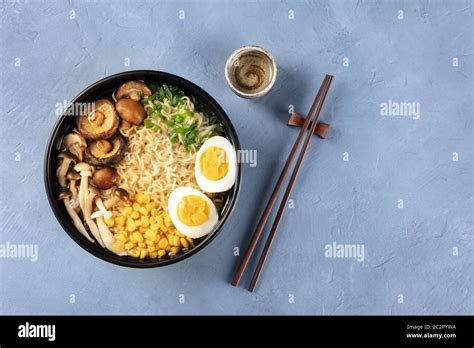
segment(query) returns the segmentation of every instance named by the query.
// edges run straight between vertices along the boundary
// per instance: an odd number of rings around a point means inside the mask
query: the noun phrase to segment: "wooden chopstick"
[[[284,166],[270,198],[259,221],[239,266],[231,282],[232,286],[237,286],[240,281],[252,255],[259,240],[263,230],[271,212],[281,187],[301,141],[315,113],[327,76],[326,76],[313,102],[307,117],[301,128]]]
[[[321,111],[330,87],[333,77],[332,75],[326,75],[322,86],[323,90],[321,100],[318,105],[315,118],[303,145],[287,187],[268,237],[249,286],[248,290],[252,292],[255,290],[273,241],[279,226],[290,195],[295,182],[304,157],[310,141],[312,138],[318,122]]]

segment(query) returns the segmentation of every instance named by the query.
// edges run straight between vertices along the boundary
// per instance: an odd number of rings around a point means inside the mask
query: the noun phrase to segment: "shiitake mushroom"
[[[106,99],[99,99],[94,102],[94,108],[92,112],[86,115],[82,115],[77,118],[77,127],[79,132],[87,139],[93,140],[100,139],[105,139],[111,137],[117,130],[119,123],[119,118],[115,110],[114,104],[110,101]]]
[[[133,81],[128,81],[122,84],[116,92],[115,96],[117,100],[124,98],[129,98],[136,101],[140,101],[141,95],[148,96],[152,95],[152,90],[144,83],[140,81],[132,80]]]
[[[103,139],[97,140],[90,142],[85,152],[85,160],[89,163],[95,166],[109,166],[113,165],[117,163],[124,157],[127,150],[126,141],[124,137],[119,134],[117,134],[111,138],[107,139]]]
[[[91,182],[94,187],[101,189],[106,190],[111,188],[116,185],[119,178],[119,174],[118,174],[116,169],[111,167],[101,167],[103,168],[96,169],[93,174]]]
[[[143,124],[144,120],[146,117],[146,112],[142,104],[138,101],[131,99],[119,99],[115,105],[116,110],[122,119],[134,125],[139,125]]]

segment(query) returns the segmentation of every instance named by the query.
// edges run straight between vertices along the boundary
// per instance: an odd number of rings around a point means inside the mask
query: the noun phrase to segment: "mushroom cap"
[[[84,137],[79,133],[75,131],[74,131],[70,133],[63,139],[62,144],[62,149],[64,150],[68,150],[76,156],[79,160],[80,161],[82,161],[83,152],[86,148],[87,147],[87,143]]]
[[[124,201],[130,200],[129,199],[130,197],[129,192],[122,188],[118,188],[114,191],[114,195],[120,199]]]
[[[86,139],[103,139],[111,137],[117,129],[119,124],[119,117],[118,117],[112,102],[106,99],[99,99],[94,102],[94,109],[90,114],[79,116],[76,121],[78,130]]]
[[[131,126],[132,125],[128,122],[122,119],[120,126],[119,126],[121,130],[126,130],[130,128]]]
[[[81,178],[81,177],[80,173],[73,169],[70,169],[67,173],[66,178],[69,180],[80,180]]]
[[[77,144],[82,150],[86,150],[87,144],[86,139],[83,137],[81,133],[74,131],[64,137],[62,145],[63,145],[63,149],[67,149],[71,147],[72,145]]]
[[[97,151],[101,153],[109,153],[113,148],[113,144],[109,140],[111,139],[100,139],[102,140],[97,140],[92,143],[91,146],[92,147]]]
[[[146,96],[152,95],[152,91],[145,83],[136,80],[132,80],[124,83],[120,86],[115,95],[117,100],[124,98],[130,98],[134,100],[140,100],[140,95],[141,93]]]
[[[63,200],[63,199],[71,197],[72,194],[70,190],[61,190],[58,195],[58,200]]]
[[[88,188],[89,192],[94,194],[96,195],[100,195],[100,191],[95,187],[93,186],[89,186]]]
[[[85,171],[91,171],[92,168],[91,167],[88,163],[82,162],[80,162],[74,166],[74,170],[78,172]]]
[[[85,160],[89,163],[96,166],[108,166],[113,165],[119,162],[125,155],[127,148],[125,137],[119,134],[117,134],[112,138],[105,140],[97,140],[90,143],[85,152]]]
[[[115,186],[119,178],[119,174],[118,174],[116,169],[111,167],[104,167],[96,170],[93,174],[91,184],[98,188],[105,190]]]
[[[66,151],[61,152],[58,154],[58,158],[68,159],[75,163],[79,162],[78,161],[78,158],[73,154],[70,152],[66,150]]]
[[[121,99],[117,101],[115,106],[116,110],[121,118],[126,121],[134,125],[141,125],[146,117],[146,113],[144,108],[142,104],[136,100],[130,99]]]

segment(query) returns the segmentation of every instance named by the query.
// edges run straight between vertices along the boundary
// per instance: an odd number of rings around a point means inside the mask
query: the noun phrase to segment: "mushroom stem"
[[[119,253],[117,252],[113,249],[114,237],[112,233],[104,222],[102,214],[100,214],[96,219],[97,226],[100,233],[100,235],[104,243],[106,248],[111,251],[120,256],[126,255],[124,251]],[[95,213],[99,213],[101,212],[97,212]]]
[[[88,196],[88,177],[92,175],[92,171],[82,171],[80,173],[81,177],[81,181],[80,184],[78,197],[79,201],[79,205],[84,212],[85,204],[86,200]]]
[[[69,198],[64,198],[64,204],[68,213],[72,219],[75,226],[83,236],[87,238],[90,242],[94,243],[94,240],[90,237],[83,224],[76,212],[72,207],[71,202]]]
[[[104,206],[104,203],[103,203],[101,198],[99,197],[97,197],[95,203],[96,201],[96,205],[103,215],[105,219],[109,219],[112,215],[112,212],[108,211]]]
[[[91,214],[91,219],[97,219],[99,216],[103,216],[103,213],[99,210]]]
[[[70,183],[69,188],[72,194],[71,201],[71,203],[72,209],[73,207],[75,211],[78,212],[80,207],[79,208],[78,195],[78,190],[76,186],[76,180],[70,180]]]
[[[85,203],[85,207],[83,211],[86,222],[92,234],[99,244],[103,247],[105,247],[104,243],[101,238],[101,236],[98,229],[96,224],[95,223],[91,218],[92,208],[92,204],[94,199],[96,195],[94,192],[90,192],[87,198]]]
[[[105,209],[109,209],[120,201],[122,200],[126,201],[129,200],[129,194],[125,189],[121,188],[116,188],[113,197],[112,197],[108,199],[104,202]]]
[[[78,160],[76,156],[67,150],[58,154],[58,158],[62,158],[62,162],[57,172],[58,177],[58,181],[62,188],[65,188],[67,185],[67,175],[71,162],[72,162],[76,163]]]
[[[58,180],[61,187],[64,188],[66,187],[66,175],[70,164],[72,160],[68,158],[63,158],[63,160],[59,169],[58,174]]]
[[[104,207],[107,209],[109,209],[119,202],[121,199],[119,197],[115,196],[104,201]]]

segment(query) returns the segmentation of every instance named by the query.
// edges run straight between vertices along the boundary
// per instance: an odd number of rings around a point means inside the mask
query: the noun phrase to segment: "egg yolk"
[[[181,198],[178,204],[178,216],[182,223],[189,226],[198,226],[202,224],[208,220],[210,214],[210,210],[208,204],[205,199],[197,195],[189,195]]]
[[[203,152],[200,158],[200,168],[202,173],[207,179],[212,180],[219,180],[223,178],[227,174],[228,170],[228,162],[226,152],[221,148],[215,146],[211,146]]]

